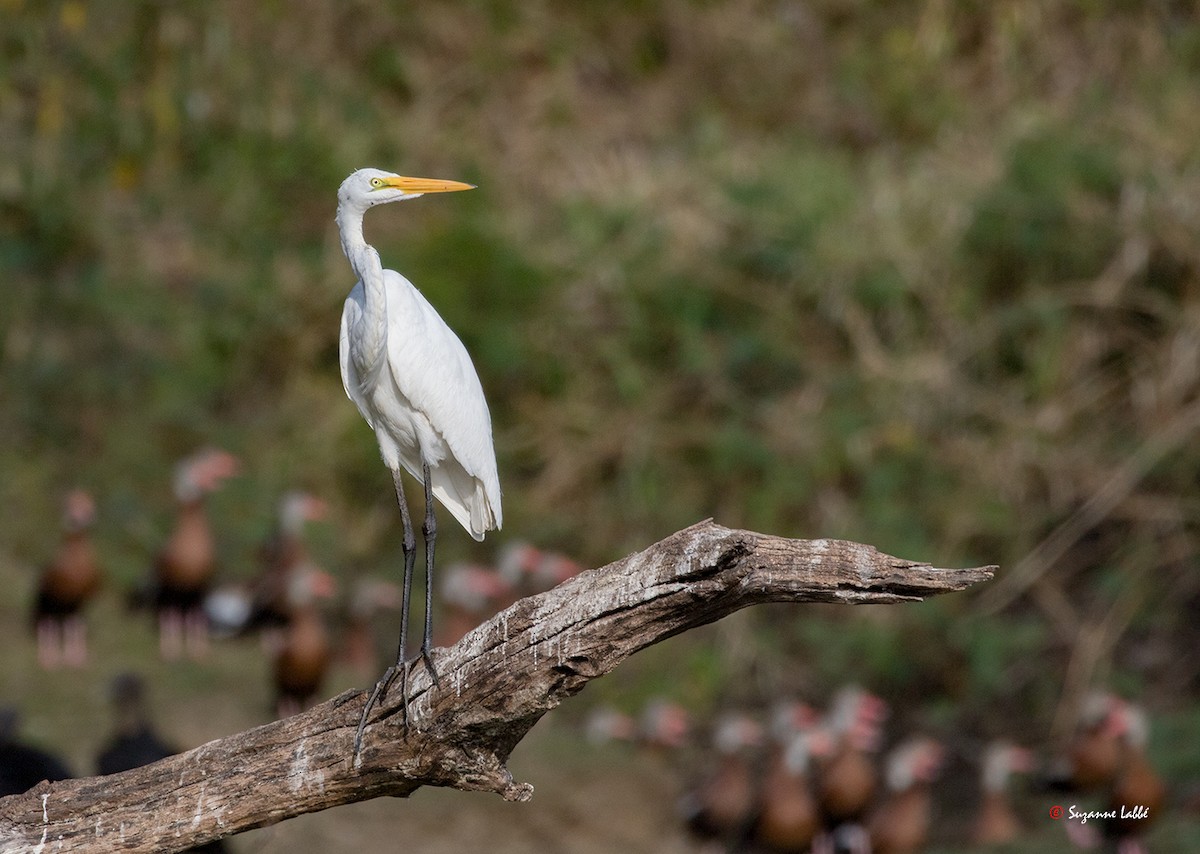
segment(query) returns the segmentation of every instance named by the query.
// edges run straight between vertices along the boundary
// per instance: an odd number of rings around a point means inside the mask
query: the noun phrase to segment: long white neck
[[[387,334],[387,315],[383,271],[378,253],[365,240],[363,233],[363,210],[339,204],[336,215],[342,248],[354,271],[364,287],[365,311],[361,323],[361,350],[353,354],[360,370],[365,372],[374,370],[383,360]]]

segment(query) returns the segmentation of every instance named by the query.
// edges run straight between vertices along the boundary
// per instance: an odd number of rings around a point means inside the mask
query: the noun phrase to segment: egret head
[[[339,207],[353,209],[362,212],[375,205],[415,198],[426,193],[450,192],[473,189],[475,185],[449,180],[407,177],[373,168],[362,168],[354,172],[343,181],[338,192]]]

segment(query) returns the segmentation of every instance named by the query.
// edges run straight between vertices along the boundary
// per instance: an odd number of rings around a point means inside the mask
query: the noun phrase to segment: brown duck
[[[154,562],[154,605],[158,617],[160,652],[164,659],[175,659],[185,652],[194,658],[202,657],[207,651],[208,625],[203,603],[212,581],[216,565],[216,548],[204,504],[205,498],[238,470],[238,460],[226,451],[208,448],[181,462],[176,471],[175,492],[178,508],[173,531]]]
[[[987,746],[981,768],[981,801],[972,832],[972,840],[975,845],[984,846],[1010,844],[1019,838],[1022,832],[1022,826],[1010,801],[1008,791],[1009,780],[1014,773],[1029,773],[1032,769],[1032,755],[1028,750],[1005,741],[996,741]]]
[[[944,750],[936,741],[923,737],[917,737],[904,742],[893,750],[887,762],[887,796],[871,815],[868,825],[872,854],[915,854],[925,848],[931,824],[932,803],[930,786],[940,770]]]
[[[101,586],[102,576],[91,534],[95,518],[95,504],[91,496],[83,490],[74,490],[65,497],[62,520],[62,540],[57,553],[41,572],[33,610],[33,616],[39,664],[46,669],[53,669],[62,664],[73,667],[83,667],[87,660],[86,624],[81,611]]]
[[[330,575],[315,568],[302,567],[293,574],[288,593],[290,617],[282,635],[282,641],[274,660],[273,671],[276,694],[276,712],[280,718],[295,714],[307,708],[322,686],[333,655],[333,649],[319,601],[333,596],[334,584]]]

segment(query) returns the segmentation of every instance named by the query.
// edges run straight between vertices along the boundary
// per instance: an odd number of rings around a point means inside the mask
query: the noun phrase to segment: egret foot
[[[440,687],[439,675],[434,665],[430,649],[426,646],[421,649],[419,657],[424,663],[427,671],[429,674],[432,682],[435,687]],[[415,659],[409,664],[415,664]]]
[[[380,702],[386,699],[387,693],[398,676],[401,682],[403,731],[406,738],[409,730],[408,686],[409,674],[413,666],[419,662],[423,662],[434,686],[440,687],[440,680],[432,658],[431,651],[427,648],[421,650],[418,656],[403,663],[390,666],[376,684],[364,707],[355,736],[354,749],[355,757],[361,752],[362,739],[371,710]]]
[[[365,704],[356,732],[354,744],[354,757],[360,754],[364,732],[371,711],[377,703],[385,698],[388,690],[398,675],[402,677],[402,687],[404,691],[404,702],[405,728],[407,732],[407,676],[408,664],[389,666],[377,683]]]

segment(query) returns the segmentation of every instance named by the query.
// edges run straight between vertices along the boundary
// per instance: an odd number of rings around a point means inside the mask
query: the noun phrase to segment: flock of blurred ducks
[[[160,655],[165,660],[206,658],[212,640],[258,635],[273,667],[277,714],[283,717],[306,708],[320,690],[335,655],[369,677],[379,662],[371,621],[378,612],[400,608],[399,586],[376,578],[359,579],[342,604],[339,635],[335,639],[325,612],[338,591],[335,580],[312,561],[304,536],[306,524],[324,519],[327,509],[322,499],[298,490],[280,498],[274,530],[258,550],[260,569],[254,579],[217,585],[217,544],[205,506],[206,498],[238,472],[238,459],[224,450],[204,449],[178,463],[173,482],[176,511],[171,531],[151,562],[151,571],[129,595],[130,607],[154,613]],[[46,669],[84,666],[88,658],[86,608],[104,582],[91,532],[96,520],[96,503],[88,493],[75,489],[64,499],[61,544],[40,573],[31,614],[39,664]],[[439,642],[448,646],[493,613],[525,595],[551,587],[581,570],[573,560],[515,541],[502,549],[497,567],[458,564],[446,567],[439,601],[443,609]]]
[[[657,699],[636,719],[608,707],[595,710],[585,724],[586,735],[594,742],[622,741],[670,755],[691,752],[690,784],[677,803],[678,816],[705,849],[717,852],[808,852],[815,854],[909,854],[927,849],[937,815],[935,795],[950,748],[926,734],[906,734],[884,753],[883,725],[889,714],[886,702],[857,686],[847,685],[836,693],[824,715],[802,702],[781,702],[763,719],[743,711],[723,712],[705,726],[693,726],[685,709]],[[1040,764],[1031,749],[1000,739],[969,749],[963,758],[976,769],[978,785],[969,789],[948,780],[941,794],[959,810],[972,801],[969,829],[957,843],[974,849],[1018,850],[1038,822],[1054,822],[1053,806],[1060,806],[1064,840],[1079,850],[1146,852],[1142,836],[1166,804],[1166,787],[1145,756],[1148,720],[1139,706],[1108,692],[1088,696],[1069,744]],[[1018,775],[1046,802],[1040,816],[1022,816],[1010,796]]]
[[[586,725],[589,739],[637,743],[662,752],[688,749],[705,757],[679,807],[679,820],[715,851],[898,853],[923,851],[933,822],[933,791],[947,755],[942,743],[921,734],[903,738],[879,761],[887,704],[867,691],[848,686],[834,697],[824,715],[801,703],[781,703],[764,723],[745,713],[724,714],[701,729],[674,703],[654,702],[638,720],[611,709],[596,709]],[[178,463],[173,483],[177,517],[144,582],[130,594],[130,604],[153,611],[162,658],[204,658],[211,640],[257,634],[271,665],[277,715],[286,716],[304,709],[317,697],[335,656],[370,678],[378,666],[372,617],[400,605],[398,586],[376,579],[361,579],[347,597],[337,641],[327,622],[325,605],[337,591],[333,579],[314,564],[305,545],[304,526],[325,517],[325,503],[308,493],[292,492],[280,499],[274,531],[260,549],[261,569],[251,581],[217,585],[215,540],[204,499],[238,472],[238,460],[226,451],[207,448]],[[1029,750],[999,741],[978,750],[979,787],[971,844],[982,846],[1018,844],[1027,826],[1008,799],[1011,777],[1030,774],[1046,792],[1078,793],[1093,803],[1090,823],[1062,816],[1066,835],[1077,848],[1144,852],[1141,836],[1165,805],[1165,786],[1145,756],[1148,722],[1139,706],[1111,694],[1097,692],[1083,703],[1071,743],[1040,767]],[[60,546],[41,572],[31,611],[38,661],[43,668],[83,667],[88,659],[86,608],[104,582],[91,536],[97,513],[94,498],[78,489],[65,496]],[[571,559],[516,541],[502,549],[496,566],[454,564],[442,574],[438,644],[449,645],[493,614],[526,595],[553,587],[582,569]],[[97,756],[96,773],[110,773],[152,762],[177,751],[159,737],[145,712],[144,687],[135,675],[122,674],[111,689],[116,724],[111,739]],[[53,756],[19,743],[15,712],[0,713],[0,795],[21,792],[44,779],[62,779],[70,774]],[[698,729],[708,730],[704,745],[697,745]],[[1121,815],[1142,806],[1135,819]]]

